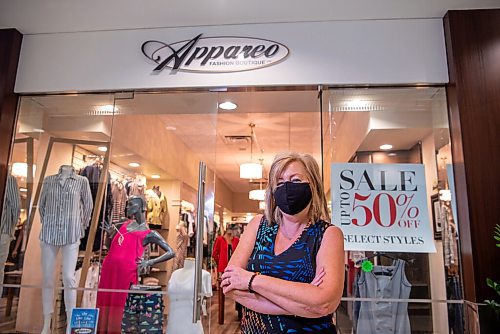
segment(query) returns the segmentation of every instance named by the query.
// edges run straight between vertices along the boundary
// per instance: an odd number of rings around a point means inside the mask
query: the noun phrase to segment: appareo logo
[[[237,72],[254,70],[274,65],[288,57],[289,50],[285,45],[272,41],[263,39],[243,37],[201,37],[202,33],[190,40],[177,42],[170,44],[159,41],[152,40],[144,42],[141,48],[144,56],[158,64],[152,71],[159,72],[169,67],[173,73],[177,71],[213,73],[220,73]]]

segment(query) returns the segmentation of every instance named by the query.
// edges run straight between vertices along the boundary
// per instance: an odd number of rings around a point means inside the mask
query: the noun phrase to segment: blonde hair
[[[295,162],[300,162],[305,168],[307,177],[311,188],[312,198],[308,213],[308,217],[312,224],[321,219],[330,222],[328,209],[319,167],[314,157],[309,154],[304,154],[293,152],[277,153],[270,168],[269,175],[269,181],[266,190],[266,203],[265,216],[269,224],[280,223],[282,218],[282,214],[275,202],[273,194],[279,178],[290,163]]]

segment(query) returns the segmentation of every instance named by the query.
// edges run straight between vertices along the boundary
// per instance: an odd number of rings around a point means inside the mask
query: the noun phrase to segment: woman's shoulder
[[[322,233],[324,233],[328,228],[333,226],[330,222],[320,219],[321,220],[317,220],[312,226],[314,229]]]
[[[341,229],[330,222],[323,220],[318,220],[312,227],[311,229],[313,234],[315,234],[321,237],[322,238],[325,234],[342,235]]]
[[[258,214],[251,219],[247,226],[247,228],[253,229],[254,230],[258,230],[260,226],[261,225],[265,222],[266,222],[265,216],[261,215],[263,214]]]

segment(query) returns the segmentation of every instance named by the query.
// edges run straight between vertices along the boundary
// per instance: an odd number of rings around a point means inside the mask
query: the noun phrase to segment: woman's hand
[[[224,294],[232,290],[247,290],[249,281],[253,273],[233,265],[229,265],[225,270],[221,277],[222,281],[221,282],[221,286],[223,289]]]
[[[325,276],[325,272],[324,267],[322,267],[313,280],[310,284],[314,285],[315,286],[320,286],[323,282],[323,277]]]

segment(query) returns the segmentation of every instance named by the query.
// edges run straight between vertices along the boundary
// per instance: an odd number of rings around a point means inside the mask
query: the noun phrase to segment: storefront
[[[268,172],[273,156],[284,149],[312,154],[322,166],[325,188],[332,199],[332,211],[337,212],[334,165],[422,166],[418,206],[410,204],[410,195],[397,195],[398,217],[417,218],[426,228],[414,229],[415,240],[426,239],[425,247],[389,249],[382,246],[350,247],[346,255],[346,285],[343,300],[336,315],[337,326],[344,332],[366,324],[368,300],[358,299],[360,264],[390,267],[394,263],[404,263],[401,281],[412,285],[405,295],[379,295],[395,304],[397,315],[406,319],[413,333],[446,332],[452,326],[457,333],[464,327],[457,212],[454,204],[452,154],[445,85],[449,81],[442,19],[305,23],[170,29],[137,30],[24,36],[15,91],[20,95],[13,147],[9,162],[11,178],[19,190],[9,203],[19,200],[20,224],[11,221],[16,238],[8,258],[14,269],[4,275],[23,285],[18,294],[10,287],[4,302],[14,301],[12,328],[24,332],[39,332],[51,322],[53,329],[65,327],[64,301],[68,305],[100,307],[101,317],[110,326],[126,326],[137,292],[122,286],[121,277],[110,277],[105,260],[112,253],[100,229],[120,222],[129,196],[144,196],[147,207],[146,224],[159,235],[166,247],[147,247],[145,257],[163,259],[142,275],[159,287],[152,294],[157,312],[147,331],[172,332],[190,325],[214,334],[238,322],[231,301],[226,301],[226,319],[221,319],[216,270],[211,255],[216,237],[231,227],[236,234],[245,228],[246,215],[259,213],[259,201],[248,198],[248,192],[266,186],[266,176],[244,179],[239,176],[239,164],[255,162]],[[62,166],[73,166],[74,178],[90,185],[86,196],[88,228],[75,256],[63,256],[63,267],[58,263],[48,264],[43,244],[50,243],[50,235],[39,238],[46,212],[58,205],[48,194],[47,177],[64,172]],[[207,306],[196,326],[191,319],[202,307],[187,308],[189,314],[176,315],[182,293],[193,297],[195,287]],[[124,290],[128,302],[116,313],[105,299],[106,289]],[[76,285],[70,282],[72,273],[64,272],[70,262],[81,268]],[[227,100],[237,104],[237,110],[222,110],[219,105]],[[113,242],[126,242],[128,230],[121,230]],[[56,280],[56,285],[74,288],[46,290],[48,283]],[[61,277],[51,277],[52,268],[63,268]],[[176,254],[173,258],[163,256],[170,246]],[[97,280],[108,283],[97,290]],[[195,285],[193,272],[200,273]]]

